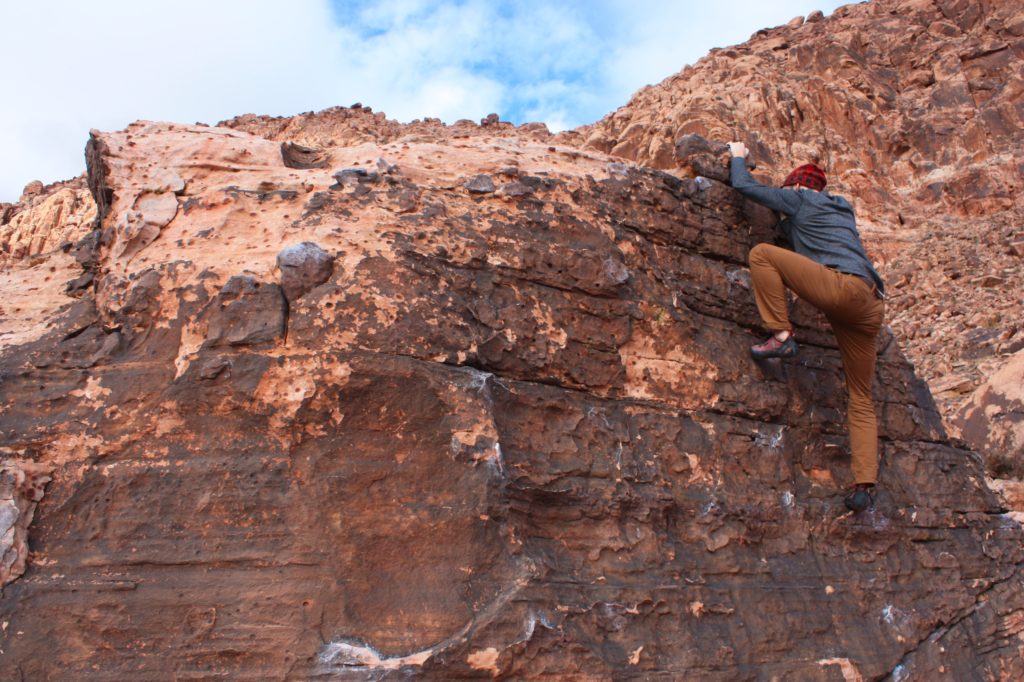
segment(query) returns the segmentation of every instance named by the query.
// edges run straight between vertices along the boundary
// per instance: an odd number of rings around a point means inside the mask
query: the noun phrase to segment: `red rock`
[[[1000,462],[1001,466],[1017,477],[1024,476],[1024,352],[1019,351],[996,372],[977,388],[964,404],[954,421],[964,439],[975,449]]]
[[[222,128],[142,123],[93,138],[90,182],[104,205],[100,235],[44,259],[76,266],[47,281],[30,269],[8,269],[6,291],[36,286],[38,324],[3,339],[0,447],[54,471],[30,532],[34,557],[0,597],[0,649],[28,678],[223,676],[267,678],[413,675],[432,680],[484,675],[601,679],[658,674],[733,678],[753,667],[781,677],[814,677],[841,671],[873,679],[898,668],[920,678],[945,670],[1012,677],[1020,672],[1013,624],[1024,603],[1019,588],[1022,531],[1003,517],[976,458],[945,439],[933,402],[890,336],[884,339],[878,375],[884,494],[876,511],[859,518],[840,514],[840,491],[850,480],[842,422],[845,400],[835,341],[816,312],[799,305],[793,316],[806,343],[800,362],[761,372],[746,352],[758,321],[744,264],[749,245],[770,238],[773,217],[716,180],[685,178],[509,133],[477,146],[449,136],[317,147],[332,167],[300,169],[286,162],[280,142]],[[286,303],[277,281],[280,244],[312,239],[336,260],[327,280]],[[158,237],[124,249],[123,216],[164,195]],[[467,193],[465,178],[507,176],[530,192]],[[373,181],[335,177],[334,168],[372,168],[381,157],[389,160]],[[182,188],[158,192],[144,174],[155,160]],[[62,292],[82,263],[95,279],[72,300]]]
[[[988,482],[993,489],[999,495],[1003,502],[1009,509],[1013,510],[1009,515],[1019,522],[1024,522],[1024,481],[1018,481],[1002,479],[991,479]]]
[[[721,142],[741,114],[762,174],[778,174],[793,156],[826,155],[835,184],[855,197],[874,249],[908,277],[891,303],[897,325],[921,330],[909,346],[932,377],[953,370],[979,382],[1006,330],[966,330],[968,316],[983,309],[1012,325],[1021,304],[1001,288],[952,289],[992,271],[1015,283],[1013,182],[1015,65],[996,55],[1018,50],[995,21],[1018,11],[1007,4],[887,2],[841,7],[830,19],[761,31],[744,47],[716,52],[593,127],[552,136],[539,126],[426,120],[403,126],[361,105],[282,119],[244,115],[215,128],[139,122],[118,133],[94,132],[86,151],[99,225],[66,249],[46,249],[0,268],[0,446],[5,457],[52,472],[27,538],[34,553],[0,597],[3,661],[26,679],[317,678],[696,679],[1019,678],[1024,532],[985,483],[981,459],[946,436],[934,401],[891,333],[881,340],[876,388],[883,460],[877,510],[856,517],[841,513],[840,491],[850,482],[839,355],[821,316],[802,303],[793,310],[803,348],[798,361],[759,368],[746,350],[759,323],[744,262],[750,245],[771,239],[774,216],[719,182]],[[316,267],[294,296],[277,259],[283,245],[313,241],[334,260],[326,280]],[[966,112],[991,122],[1007,154],[982,158],[985,137],[959,122]],[[969,52],[996,31],[1007,50]],[[492,191],[473,193],[463,185],[476,176],[490,179]],[[675,89],[688,82],[706,88],[687,101]],[[1006,76],[1004,92],[983,89],[985,79]],[[934,86],[910,75],[933,67]],[[661,106],[680,95],[678,117]],[[985,215],[984,231],[961,217]]]
[[[56,249],[63,243],[78,241],[93,228],[96,216],[96,208],[83,176],[70,181],[57,183],[44,187],[41,182],[30,183],[19,202],[14,204],[6,204],[0,218],[0,264],[20,262]]]
[[[327,281],[333,273],[333,258],[315,243],[306,241],[286,248],[279,253],[276,258],[278,268],[281,274],[281,287],[286,298],[291,303],[315,287]]]
[[[18,578],[24,573],[29,555],[28,540],[28,531],[38,503],[43,496],[45,487],[50,480],[51,467],[34,461],[5,458],[0,464],[0,588]]]
[[[641,89],[628,104],[595,124],[561,135],[564,139],[684,176],[707,175],[707,159],[693,153],[685,142],[695,134],[719,144],[737,136],[752,149],[752,156],[766,180],[780,181],[788,170],[817,151],[828,172],[831,191],[853,198],[866,246],[888,282],[898,279],[905,264],[927,255],[926,270],[952,263],[973,283],[970,287],[935,281],[930,273],[914,284],[913,291],[935,291],[940,306],[997,312],[1007,321],[1021,316],[1021,266],[991,234],[1005,231],[1007,243],[1020,236],[1024,207],[1020,202],[1024,143],[1024,118],[1018,103],[1024,95],[1024,44],[1016,27],[1023,16],[1018,2],[877,0],[838,9],[831,17],[759,31],[744,45],[715,52],[657,85]],[[929,382],[943,380],[942,366],[967,358],[974,388],[984,379],[978,357],[971,358],[958,328],[935,324],[934,312],[900,292],[889,299],[889,319],[915,366]],[[939,398],[939,407],[949,425],[962,406],[960,398]],[[916,344],[914,328],[929,327],[935,345]],[[675,155],[659,151],[677,143]],[[976,289],[992,285],[991,295]]]

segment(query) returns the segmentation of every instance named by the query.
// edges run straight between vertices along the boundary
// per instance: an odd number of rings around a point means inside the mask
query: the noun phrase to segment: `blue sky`
[[[515,123],[538,120],[557,130],[589,123],[623,105],[638,88],[658,82],[703,56],[709,49],[744,42],[755,31],[819,9],[828,14],[843,3],[812,0],[560,0],[293,0],[287,3],[264,0],[97,0],[96,1],[7,2],[0,6],[0,25],[8,29],[0,45],[0,60],[5,92],[0,111],[0,201],[14,201],[29,180],[56,181],[84,171],[82,152],[90,128],[115,131],[138,119],[212,123],[242,113],[285,115],[360,102],[401,121],[431,116],[450,122],[460,118],[479,119],[492,111]]]

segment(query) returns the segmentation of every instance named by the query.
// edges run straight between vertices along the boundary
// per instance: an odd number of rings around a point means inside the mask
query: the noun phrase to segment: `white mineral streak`
[[[422,666],[436,651],[436,647],[402,657],[384,657],[371,647],[352,644],[345,642],[333,642],[326,645],[319,655],[320,664],[328,666],[359,667],[387,670],[395,670],[407,666]]]
[[[824,666],[835,665],[839,666],[845,682],[863,682],[863,678],[848,658],[831,658],[817,661],[819,665]]]

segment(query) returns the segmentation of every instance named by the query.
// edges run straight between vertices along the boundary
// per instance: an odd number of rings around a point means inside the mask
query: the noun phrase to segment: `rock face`
[[[979,451],[1000,454],[999,464],[1003,469],[1000,473],[1004,476],[1024,477],[1024,352],[1019,352],[974,393],[955,421],[966,442]]]
[[[96,216],[96,207],[83,176],[70,181],[58,183],[45,187],[38,181],[28,184],[18,204],[0,204],[0,264],[11,265],[28,260],[32,257],[54,250],[63,244],[76,242],[92,229]]]
[[[780,182],[790,168],[817,156],[828,170],[832,190],[853,199],[866,244],[889,284],[888,319],[917,370],[930,383],[949,425],[974,390],[1024,345],[1024,298],[1021,294],[1024,230],[1024,7],[1016,0],[957,1],[951,0],[878,0],[840,8],[828,19],[817,15],[758,32],[744,45],[718,50],[658,85],[644,88],[626,105],[599,122],[563,136],[566,140],[684,176],[711,175],[716,166],[686,142],[695,135],[716,141],[746,140],[765,179]]]
[[[838,494],[850,482],[839,355],[820,315],[798,305],[794,318],[804,345],[797,361],[757,366],[747,356],[758,323],[744,260],[750,245],[772,238],[773,216],[714,179],[684,179],[488,120],[383,140],[293,141],[330,166],[296,161],[295,149],[236,128],[138,123],[119,133],[95,133],[89,145],[90,184],[100,208],[99,228],[66,252],[53,250],[38,267],[6,270],[11,305],[32,305],[35,321],[0,336],[0,446],[6,454],[53,472],[31,528],[29,567],[0,597],[4,670],[16,679],[534,679],[1009,679],[1023,676],[1024,533],[985,484],[980,459],[947,440],[930,394],[888,334],[881,342],[877,380],[884,490],[874,510],[858,516],[843,513]],[[327,261],[293,290],[289,267]]]
[[[0,466],[0,587],[20,577],[24,572],[28,555],[28,529],[32,521],[37,502],[42,498],[45,485],[50,481],[48,465],[35,462],[5,458]]]
[[[424,120],[403,126],[361,105],[286,118],[242,116],[214,127],[139,122],[116,134],[94,131],[86,150],[89,177],[57,185],[30,184],[19,204],[0,206],[0,585],[2,679],[708,679],[1024,679],[1024,550],[1019,483],[985,481],[981,458],[948,438],[931,393],[899,349],[902,342],[939,391],[946,416],[1019,347],[1022,16],[1017,3],[883,0],[761,32],[745,45],[716,52],[593,126],[552,136],[542,124]],[[755,365],[746,350],[760,328],[744,260],[752,244],[773,239],[773,216],[726,186],[721,142],[736,135],[753,145],[759,173],[781,175],[796,158],[818,153],[839,189],[856,200],[867,238],[889,278],[895,335],[881,338],[875,394],[880,416],[882,494],[870,513],[844,514],[839,493],[850,481],[839,355],[821,316],[798,303],[794,315],[803,349],[794,362]],[[1012,436],[1020,389],[1010,365],[975,395],[958,425],[966,438]]]
[[[401,139],[411,141],[467,140],[478,137],[482,130],[490,137],[511,137],[543,141],[552,137],[544,123],[530,123],[519,126],[500,121],[498,116],[493,114],[481,120],[479,125],[465,119],[447,126],[438,119],[428,118],[403,124],[387,118],[385,114],[356,103],[352,107],[336,107],[317,112],[309,112],[291,117],[273,117],[248,114],[220,122],[218,126],[247,132],[282,143],[282,154],[288,167],[327,167],[331,160],[330,147],[352,147],[367,143],[386,144]]]

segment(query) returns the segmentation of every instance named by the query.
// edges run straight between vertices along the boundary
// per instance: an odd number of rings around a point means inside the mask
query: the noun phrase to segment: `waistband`
[[[885,300],[885,295],[878,287],[876,283],[869,277],[856,273],[851,273],[840,270],[833,266],[825,266],[842,274],[858,278],[867,285],[875,297],[881,300]]]

